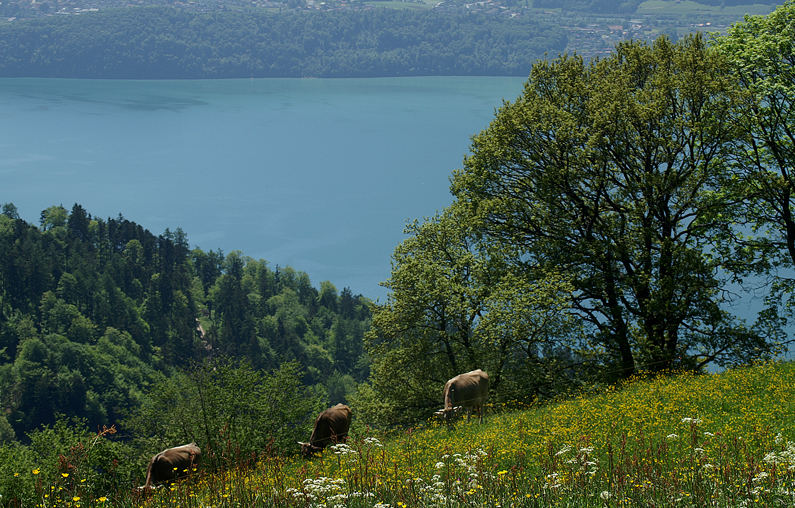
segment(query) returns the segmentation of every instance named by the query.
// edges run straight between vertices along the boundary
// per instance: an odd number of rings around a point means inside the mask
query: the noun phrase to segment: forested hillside
[[[320,12],[291,11],[275,14],[264,10],[200,12],[169,8],[142,8],[103,11],[73,16],[55,16],[0,24],[0,76],[114,78],[326,77],[439,75],[526,75],[533,60],[548,52],[556,54],[566,46],[566,38],[561,29],[526,17],[513,18],[461,13],[453,14],[382,9]]]
[[[180,229],[157,236],[124,217],[97,219],[77,204],[69,211],[58,205],[43,211],[38,227],[19,218],[13,205],[7,203],[0,220],[0,441],[25,440],[29,431],[54,422],[59,415],[84,419],[89,428],[114,424],[142,408],[155,386],[167,387],[186,372],[198,372],[201,363],[244,364],[261,373],[277,372],[310,389],[319,405],[326,399],[343,400],[356,382],[368,376],[368,362],[362,351],[362,335],[369,326],[370,314],[367,301],[346,288],[340,292],[328,281],[315,288],[306,273],[245,257],[240,252],[224,253],[189,248],[186,235]],[[172,399],[163,410],[165,414],[177,404]]]

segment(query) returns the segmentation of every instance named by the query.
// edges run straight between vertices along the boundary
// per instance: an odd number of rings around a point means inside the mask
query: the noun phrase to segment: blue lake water
[[[0,79],[0,203],[13,202],[27,221],[37,223],[40,212],[51,205],[81,203],[94,217],[115,217],[120,213],[156,234],[182,227],[192,245],[206,250],[241,251],[248,256],[307,272],[315,285],[324,280],[384,302],[387,291],[378,284],[389,277],[391,253],[403,237],[405,221],[428,216],[450,204],[449,177],[468,152],[471,136],[486,128],[503,99],[512,100],[520,94],[524,79],[496,77],[426,77],[370,79],[278,79],[183,81],[134,81],[34,79]],[[750,321],[761,307],[761,295],[745,294],[731,310]]]
[[[52,205],[81,203],[92,216],[107,218],[121,214],[156,234],[182,227],[192,245],[206,250],[241,251],[247,256],[307,272],[315,284],[325,280],[383,302],[387,291],[378,284],[389,276],[391,252],[403,238],[406,220],[428,216],[450,204],[449,177],[468,151],[471,137],[487,126],[503,99],[512,100],[521,93],[524,79],[503,77],[426,77],[371,79],[274,79],[191,81],[128,81],[39,79],[0,79],[0,203],[13,202],[25,220],[37,223],[40,211]]]

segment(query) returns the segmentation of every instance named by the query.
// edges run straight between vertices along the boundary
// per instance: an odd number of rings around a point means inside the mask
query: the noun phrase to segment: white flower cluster
[[[358,460],[359,452],[346,444],[340,443],[330,446],[329,448],[334,454],[342,458],[345,458],[348,463],[355,462]]]
[[[558,473],[552,473],[545,476],[546,480],[543,486],[544,489],[555,489],[559,488],[562,484],[558,481],[559,477]]]
[[[423,506],[433,507],[436,506],[446,506],[448,501],[445,491],[445,484],[439,475],[434,475],[428,483],[423,479],[418,477],[407,481],[407,482],[415,485],[418,489],[419,495],[423,501]]]
[[[288,488],[286,492],[296,499],[305,503],[313,508],[345,506],[345,503],[337,503],[343,494],[343,488],[346,480],[323,477],[313,479],[309,478],[304,480],[302,490],[292,488]]]
[[[458,454],[453,454],[454,461],[457,465],[467,471],[471,475],[477,471],[478,463],[482,458],[488,455],[483,449],[478,449],[470,453],[462,455]]]
[[[374,437],[368,437],[363,440],[366,445],[378,447],[383,447],[382,443],[376,438]]]
[[[595,449],[591,446],[580,448],[575,455],[565,461],[566,464],[578,466],[580,470],[590,476],[594,475],[597,471],[598,460],[591,455]],[[574,450],[570,445],[566,445],[554,455],[560,457],[565,456]]]
[[[461,497],[470,495],[482,487],[484,482],[494,478],[494,474],[483,470],[482,463],[483,458],[487,457],[488,453],[482,449],[477,449],[466,454],[456,453],[443,455],[440,461],[435,463],[435,468],[442,471],[432,477],[430,481],[426,482],[419,477],[409,481],[419,486],[422,497],[425,505],[430,506],[446,505],[448,499],[446,492],[447,487],[441,474],[449,474],[448,480],[456,479],[449,484],[450,495]]]
[[[357,492],[348,493],[344,492],[345,480],[324,477],[320,477],[315,479],[304,479],[302,490],[290,488],[285,491],[293,497],[293,498],[311,508],[343,508],[349,505],[351,500],[360,499],[368,499],[374,497],[374,493],[364,492]]]
[[[593,477],[597,473],[598,467],[598,461],[596,457],[591,457],[595,449],[591,446],[582,447],[576,450],[571,445],[565,445],[555,453],[555,457],[561,457],[565,464],[572,466],[572,470],[576,468],[577,473],[584,474],[589,477]],[[564,485],[557,471],[545,476],[544,489],[558,489]],[[604,491],[599,495],[606,499],[604,496],[610,496],[610,492]],[[570,453],[573,453],[572,457],[566,458]]]
[[[779,451],[770,452],[765,455],[763,461],[769,464],[780,465],[786,465],[789,471],[795,471],[795,443],[788,441],[784,445],[784,440],[781,434],[777,434],[775,441],[777,445],[783,445],[783,449]]]
[[[568,445],[564,445],[564,446],[562,449],[555,453],[556,456],[559,456],[564,455],[568,453],[572,450],[572,447]]]
[[[687,423],[693,425],[699,425],[703,422],[702,421],[701,419],[696,418],[684,417],[686,418],[682,418],[681,422],[683,423]]]
[[[338,444],[330,445],[329,449],[336,455],[344,456],[349,455],[358,455],[358,452],[343,442]]]

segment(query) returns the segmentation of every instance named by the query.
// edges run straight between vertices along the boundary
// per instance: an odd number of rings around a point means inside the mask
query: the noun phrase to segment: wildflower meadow
[[[14,477],[3,479],[2,505],[11,506],[8,485],[33,485],[36,507],[91,507],[106,506],[165,507],[325,507],[572,506],[616,507],[621,506],[795,506],[795,363],[766,363],[709,375],[684,374],[637,380],[571,399],[524,408],[491,408],[485,423],[463,419],[451,427],[429,420],[408,429],[380,433],[359,424],[348,443],[331,446],[313,459],[277,456],[254,457],[230,470],[200,470],[186,479],[148,493],[133,487],[102,493],[93,488],[96,476],[82,478],[79,470],[70,478],[59,475],[45,478],[41,468],[13,472]]]

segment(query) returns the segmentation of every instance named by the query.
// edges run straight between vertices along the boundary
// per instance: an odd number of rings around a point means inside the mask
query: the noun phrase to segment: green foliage
[[[527,17],[516,18],[385,9],[269,13],[263,10],[200,12],[163,7],[103,11],[72,16],[55,16],[0,24],[0,76],[23,76],[130,78],[329,77],[420,75],[525,75],[533,60],[546,52],[562,52],[567,39],[561,30]]]
[[[753,263],[748,271],[770,277],[773,290],[768,297],[769,311],[772,316],[782,305],[791,314],[794,303],[792,299],[793,286],[791,278],[776,271],[785,268],[787,274],[795,264],[795,221],[793,217],[795,181],[795,122],[791,114],[795,99],[795,52],[793,44],[795,33],[795,3],[789,0],[767,16],[746,17],[745,21],[733,26],[726,35],[716,38],[716,47],[730,62],[734,79],[746,94],[746,101],[737,113],[736,122],[745,128],[744,137],[736,144],[737,159],[732,177],[725,185],[744,197],[743,219],[748,226],[740,237],[733,254],[741,260],[750,259]]]
[[[375,307],[372,328],[366,336],[367,351],[372,360],[372,388],[391,405],[401,406],[401,421],[409,422],[429,413],[431,408],[441,403],[444,383],[456,374],[479,368],[489,371],[492,387],[500,398],[530,400],[551,390],[548,376],[528,376],[528,370],[550,370],[553,365],[577,355],[575,326],[566,313],[566,296],[572,289],[566,278],[551,272],[543,279],[533,280],[510,270],[510,251],[477,236],[477,221],[461,207],[452,206],[442,214],[422,223],[414,222],[405,230],[410,236],[394,252],[392,275],[385,285],[392,290],[385,305]]]
[[[159,238],[123,218],[103,220],[93,218],[77,203],[69,213],[61,206],[47,208],[41,215],[41,230],[16,217],[12,203],[6,205],[7,214],[0,215],[0,372],[0,441],[17,438],[25,441],[30,430],[55,423],[55,413],[86,419],[91,427],[114,424],[149,398],[154,382],[191,363],[222,356],[248,361],[255,369],[274,370],[287,361],[299,361],[305,385],[319,385],[317,393],[326,393],[322,386],[333,372],[338,372],[333,396],[345,397],[354,382],[365,379],[370,370],[362,348],[362,337],[369,324],[368,301],[345,288],[339,295],[331,282],[323,282],[320,293],[313,287],[308,275],[288,267],[271,270],[266,262],[250,259],[235,251],[226,257],[220,252],[188,251],[185,232],[167,230]]]
[[[28,446],[17,443],[7,443],[0,446],[0,506],[33,506],[58,496],[71,499],[75,497],[94,499],[114,491],[129,489],[136,472],[142,467],[140,463],[130,460],[132,449],[127,445],[113,439],[115,428],[105,428],[96,433],[89,432],[82,421],[59,418],[53,425],[48,425],[31,433]]]
[[[732,115],[741,98],[720,55],[710,49],[701,36],[691,36],[675,44],[663,37],[650,44],[631,42],[619,44],[612,56],[587,64],[576,56],[537,62],[519,100],[502,108],[489,128],[473,139],[472,154],[454,176],[453,189],[456,198],[482,220],[484,234],[517,253],[516,268],[535,277],[564,273],[573,286],[569,312],[591,330],[592,350],[606,375],[626,376],[639,371],[659,371],[676,367],[701,368],[712,361],[720,365],[742,363],[773,350],[765,330],[748,328],[723,310],[730,271],[736,266],[720,256],[714,240],[734,235],[733,222],[738,217],[737,196],[723,187],[731,157],[730,146],[740,133]]]
[[[207,361],[187,371],[162,380],[155,385],[141,408],[133,413],[126,423],[136,436],[145,436],[143,447],[154,453],[165,448],[195,441],[203,449],[203,461],[211,465],[230,465],[260,454],[290,454],[297,451],[296,441],[305,440],[309,433],[316,414],[324,405],[324,401],[312,393],[301,382],[300,365],[294,362],[286,363],[270,373],[255,369],[246,363],[237,363],[226,360]]]

